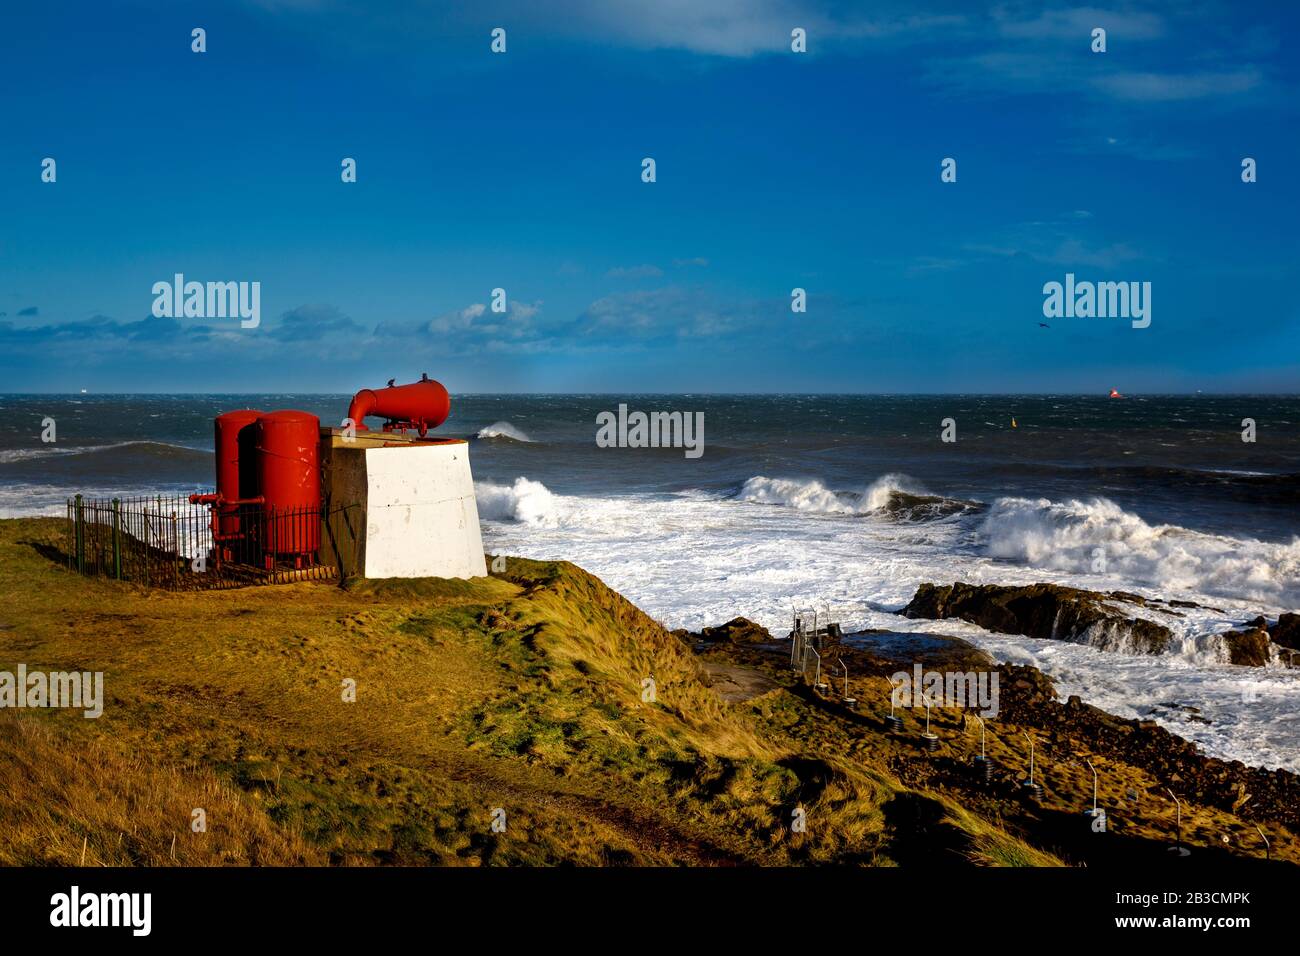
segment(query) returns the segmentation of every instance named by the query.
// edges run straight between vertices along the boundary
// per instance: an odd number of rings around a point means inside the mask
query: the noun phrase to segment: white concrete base
[[[444,443],[329,449],[326,482],[334,501],[362,504],[365,516],[365,528],[359,556],[363,576],[370,578],[430,577],[463,578],[486,576],[487,571],[466,441],[452,441]]]

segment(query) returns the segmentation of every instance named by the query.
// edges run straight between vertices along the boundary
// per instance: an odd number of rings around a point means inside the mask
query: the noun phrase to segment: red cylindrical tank
[[[214,448],[216,460],[216,492],[221,499],[232,501],[251,498],[258,494],[257,487],[258,474],[254,424],[263,413],[256,410],[239,410],[221,414],[214,421]],[[237,505],[220,506],[218,525],[221,536],[238,535],[241,531]]]
[[[320,533],[319,419],[309,413],[291,410],[281,410],[263,414],[256,421],[259,491],[263,499],[267,522],[264,549],[271,554],[303,557],[318,550]]]
[[[363,419],[368,416],[380,416],[406,427],[417,428],[422,436],[430,429],[440,426],[450,416],[450,397],[444,385],[426,376],[420,381],[405,385],[391,385],[382,389],[363,389],[356,394],[350,403],[348,415],[358,430],[366,430]]]

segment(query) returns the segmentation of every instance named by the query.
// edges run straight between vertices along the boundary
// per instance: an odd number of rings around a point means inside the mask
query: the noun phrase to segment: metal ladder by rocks
[[[841,631],[838,623],[830,621],[829,610],[822,616],[816,609],[808,608],[794,611],[791,635],[791,669],[801,674],[807,681],[809,666],[814,668],[812,684],[817,693],[829,692],[829,686],[822,674],[822,652],[829,641],[841,637]]]

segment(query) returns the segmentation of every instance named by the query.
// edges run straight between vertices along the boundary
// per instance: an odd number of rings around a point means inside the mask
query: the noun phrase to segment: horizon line
[[[856,391],[767,391],[763,392],[687,390],[667,391],[604,391],[590,390],[568,391],[447,391],[454,397],[545,396],[567,397],[580,396],[602,397],[663,396],[773,397],[925,397],[977,396],[998,397],[1062,397],[1067,398],[1112,397],[1102,391],[1011,391],[1001,392],[979,391],[919,392]],[[51,397],[111,397],[134,396],[188,397],[227,396],[268,396],[272,395],[333,397],[355,394],[356,389],[332,391],[265,390],[155,391],[54,391],[0,392],[0,398]],[[1129,392],[1121,394],[1123,398],[1267,397],[1284,398],[1300,398],[1299,391],[1236,392],[1232,391],[1158,392]]]

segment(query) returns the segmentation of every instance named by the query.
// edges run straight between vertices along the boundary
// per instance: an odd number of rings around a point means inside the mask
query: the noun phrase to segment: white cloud
[[[581,335],[620,335],[636,338],[674,336],[679,338],[720,336],[752,328],[763,321],[769,307],[753,299],[717,296],[705,290],[671,286],[666,288],[616,293],[594,301],[579,318],[576,328]]]
[[[1062,216],[1053,221],[1024,222],[1003,231],[984,241],[964,244],[963,250],[977,257],[1006,258],[1022,256],[1035,261],[1069,268],[1084,267],[1111,269],[1130,262],[1154,259],[1151,254],[1126,242],[1109,242],[1089,237],[1088,229],[1095,233],[1091,214],[1078,210],[1067,216]]]
[[[509,314],[511,318],[521,322],[527,322],[537,315],[540,311],[542,300],[538,300],[534,303],[528,303],[515,300],[510,302],[509,307]]]
[[[571,0],[547,6],[547,19],[559,29],[647,49],[677,49],[728,57],[748,57],[763,53],[789,51],[791,29],[801,27],[808,31],[809,50],[846,40],[884,39],[927,31],[937,27],[962,23],[962,16],[917,14],[901,3],[891,12],[880,12],[880,5],[868,16],[851,5],[823,0],[657,0],[653,3],[611,2],[607,0]]]
[[[481,303],[475,303],[458,310],[445,313],[430,320],[425,327],[425,331],[430,333],[439,334],[468,329],[473,325],[474,321],[485,313],[487,307]]]
[[[1087,7],[1045,10],[1034,17],[1026,19],[1017,18],[1005,6],[994,10],[994,18],[1002,35],[1013,38],[1076,40],[1086,45],[1090,41],[1092,28],[1106,29],[1108,45],[1114,40],[1127,41],[1152,39],[1163,35],[1165,30],[1164,20],[1152,13],[1109,10]]]
[[[681,50],[718,57],[745,58],[766,53],[789,53],[792,28],[807,29],[810,53],[848,41],[889,41],[962,25],[966,16],[946,13],[918,14],[907,0],[875,0],[868,14],[850,0],[656,0],[644,3],[627,0],[554,0],[542,5],[533,0],[497,0],[491,6],[492,23],[503,23],[513,36],[561,36],[604,45],[647,50]],[[244,0],[280,15],[316,13],[320,19],[346,20],[348,36],[377,28],[396,28],[411,37],[432,31],[481,31],[485,22],[481,5],[440,0],[298,0]]]
[[[1119,99],[1136,101],[1165,102],[1238,94],[1256,89],[1262,82],[1262,76],[1258,69],[1249,68],[1227,72],[1170,73],[1134,72],[1117,73],[1095,78],[1093,82],[1097,88]]]

